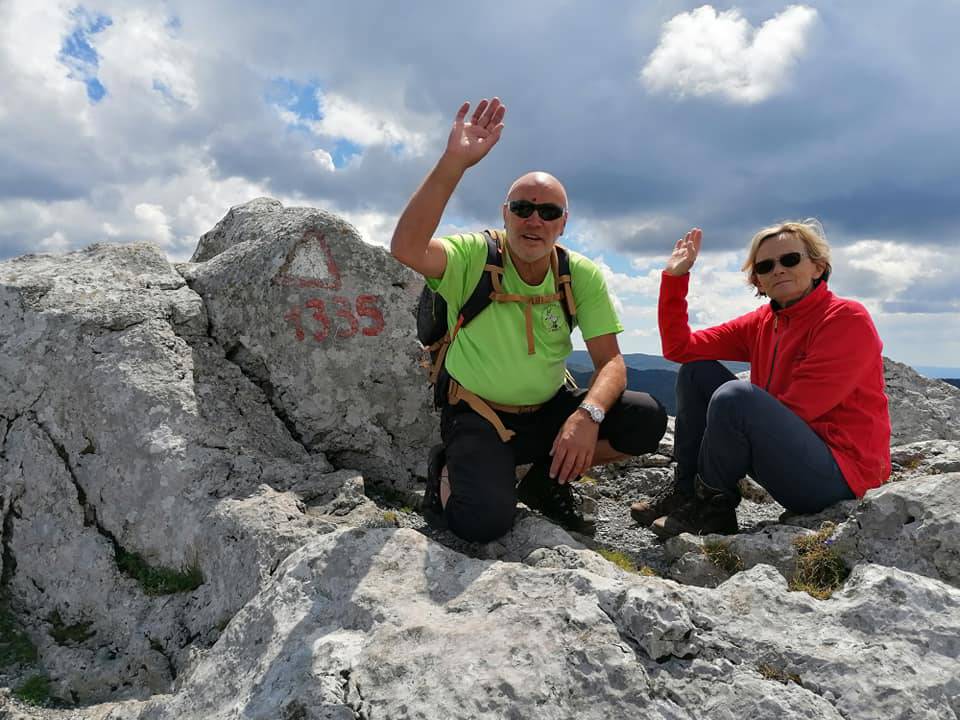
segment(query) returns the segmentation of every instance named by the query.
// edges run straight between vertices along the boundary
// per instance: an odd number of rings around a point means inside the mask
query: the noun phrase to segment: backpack
[[[497,230],[485,230],[484,234],[487,244],[487,258],[483,273],[473,291],[461,308],[455,327],[450,332],[447,322],[447,304],[443,297],[425,285],[419,297],[417,309],[417,337],[430,356],[429,379],[434,386],[436,407],[442,406],[443,382],[437,382],[443,370],[446,352],[460,330],[493,302],[519,302],[524,304],[527,328],[528,354],[534,354],[531,306],[560,300],[571,333],[576,323],[576,307],[572,291],[572,284],[568,251],[560,245],[554,245],[551,261],[556,291],[553,295],[535,296],[512,295],[502,292],[501,281],[504,270],[503,256],[505,239],[503,233]]]

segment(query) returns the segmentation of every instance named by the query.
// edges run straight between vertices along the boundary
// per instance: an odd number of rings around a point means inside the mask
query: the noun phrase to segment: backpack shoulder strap
[[[484,270],[475,288],[460,310],[457,326],[451,333],[451,339],[459,330],[473,319],[491,303],[491,295],[503,274],[502,233],[497,230],[485,230],[484,234],[487,244],[487,257]]]
[[[557,291],[563,293],[563,300],[562,304],[570,330],[572,331],[576,324],[577,309],[572,290],[572,275],[569,260],[569,254],[566,248],[558,244],[555,247],[557,266],[553,268]]]

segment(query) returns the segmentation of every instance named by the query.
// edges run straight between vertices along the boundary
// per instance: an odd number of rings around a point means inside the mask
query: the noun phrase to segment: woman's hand
[[[702,236],[702,230],[698,228],[693,228],[682,238],[678,240],[665,268],[665,273],[675,276],[681,276],[688,273],[694,264],[701,248]]]

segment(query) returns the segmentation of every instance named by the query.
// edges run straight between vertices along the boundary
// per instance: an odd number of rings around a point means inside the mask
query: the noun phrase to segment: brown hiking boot
[[[630,507],[630,513],[633,520],[645,527],[650,526],[656,519],[674,512],[690,501],[691,497],[680,491],[676,483],[672,483],[661,489],[658,493],[648,500],[643,500],[632,503]]]
[[[686,533],[697,535],[718,534],[729,535],[738,533],[736,508],[740,501],[739,495],[707,486],[698,475],[694,483],[695,494],[692,500],[672,513],[656,519],[650,527],[655,534],[664,539]]]

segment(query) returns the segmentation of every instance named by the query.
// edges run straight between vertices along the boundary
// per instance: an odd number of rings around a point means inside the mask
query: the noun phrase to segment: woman
[[[857,497],[887,481],[890,471],[890,423],[883,378],[882,344],[867,310],[859,303],[837,297],[828,288],[831,252],[817,222],[789,222],[762,230],[753,237],[743,270],[759,295],[771,301],[752,312],[714,327],[694,332],[689,329],[686,298],[692,268],[701,248],[702,230],[694,228],[678,241],[662,275],[658,312],[663,356],[682,365],[678,376],[675,439],[675,483],[651,501],[633,504],[632,515],[663,538],[684,532],[729,534],[737,532],[738,480],[748,473],[790,512],[813,513],[839,501]],[[718,360],[750,361],[750,382],[738,380]]]

